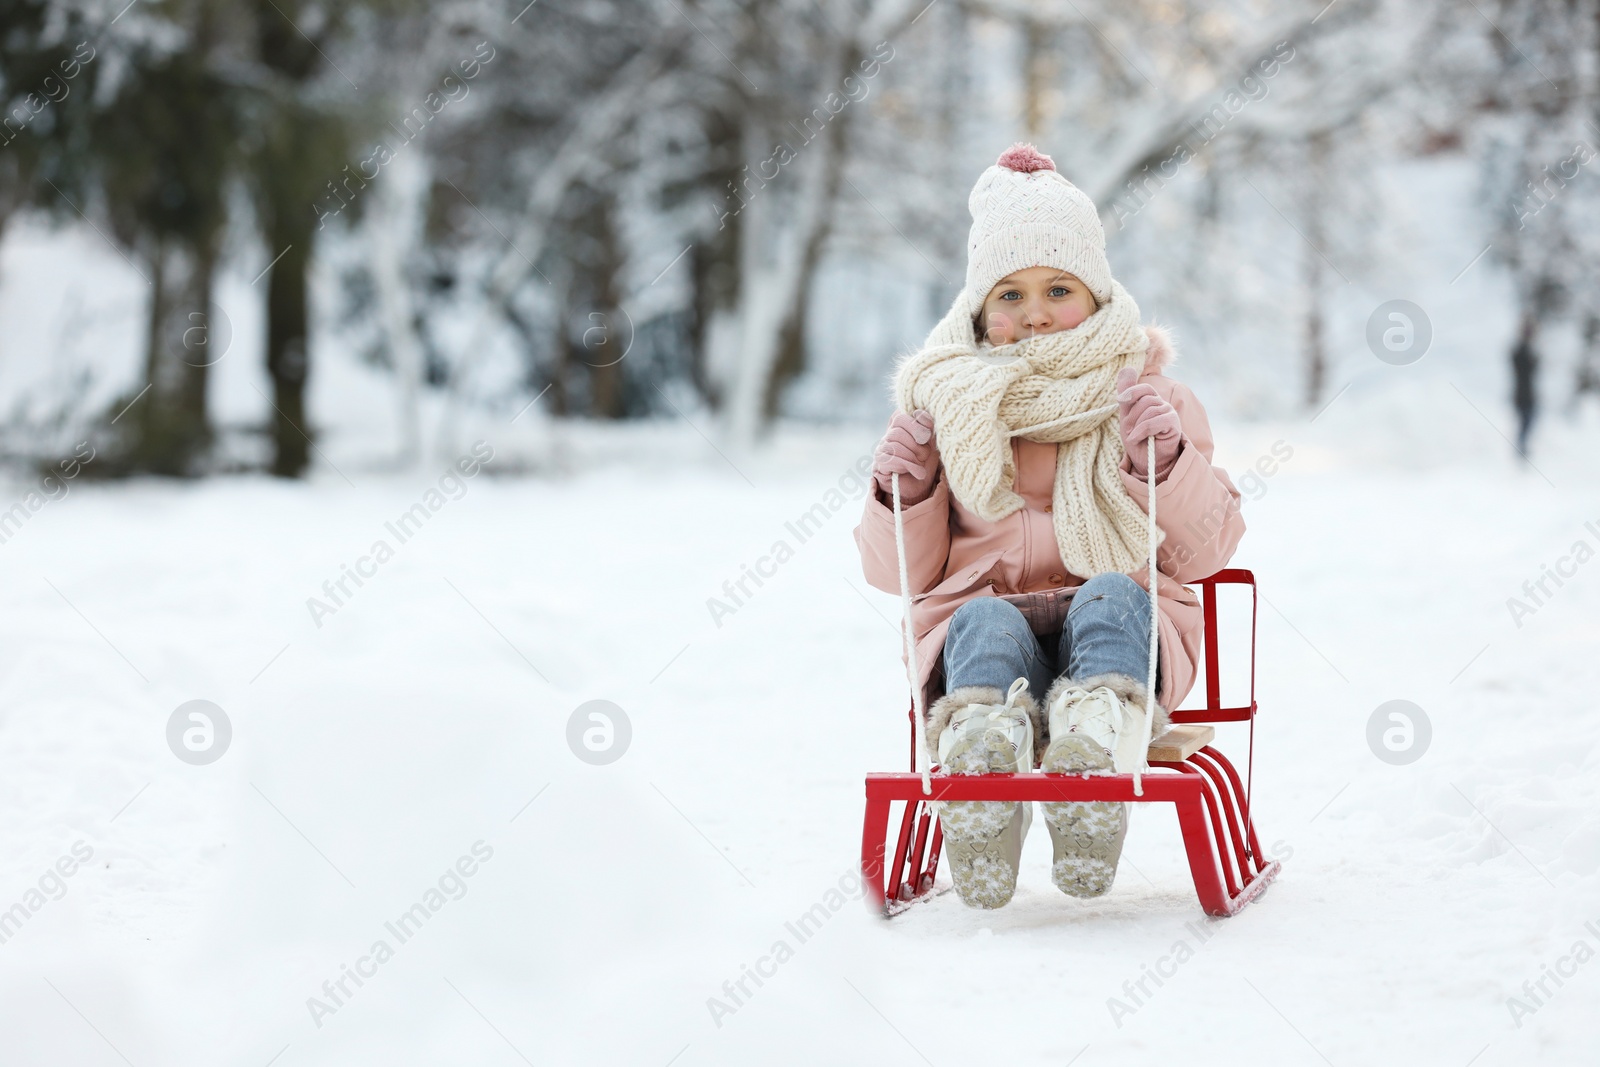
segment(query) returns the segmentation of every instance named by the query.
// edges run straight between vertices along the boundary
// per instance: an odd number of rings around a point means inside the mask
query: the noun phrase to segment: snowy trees
[[[326,58],[362,14],[395,14],[391,3],[319,5],[291,0],[234,5],[208,0],[170,0],[106,18],[95,8],[68,3],[14,3],[9,6],[32,35],[2,35],[30,43],[38,57],[65,50],[86,70],[79,93],[64,98],[49,122],[27,132],[32,165],[23,185],[33,202],[60,217],[80,217],[106,230],[150,287],[143,381],[130,386],[100,417],[102,432],[113,438],[96,469],[102,473],[150,472],[183,476],[204,472],[212,431],[207,408],[208,370],[226,351],[229,325],[211,296],[230,212],[230,191],[241,185],[249,192],[264,244],[273,250],[265,290],[273,473],[293,477],[305,471],[312,438],[303,404],[309,347],[306,282],[318,222],[317,201],[345,166],[359,103],[328,95],[326,79],[349,77]]]
[[[1529,336],[1514,362],[1517,401],[1532,419],[1539,354],[1558,319],[1573,323],[1582,353],[1561,393],[1600,392],[1600,310],[1591,306],[1599,252],[1592,226],[1600,0],[1500,0],[1465,18],[1454,5],[1377,0],[1263,6],[1250,0],[1093,2],[994,0],[601,0],[511,8],[484,0],[442,3],[176,0],[138,5],[117,19],[72,0],[13,0],[5,5],[6,144],[0,147],[0,220],[26,205],[99,226],[151,285],[145,372],[102,415],[118,443],[103,469],[204,471],[212,432],[205,399],[217,343],[210,287],[220,261],[248,261],[265,314],[263,411],[274,473],[297,477],[311,464],[319,429],[306,411],[311,352],[321,345],[308,278],[324,254],[338,253],[347,288],[325,294],[335,323],[356,323],[368,356],[393,374],[394,454],[404,462],[457,445],[454,428],[471,408],[609,420],[703,412],[736,447],[748,447],[784,412],[826,413],[833,398],[877,389],[894,349],[947,305],[960,270],[970,179],[1014,138],[1035,138],[1100,205],[1114,249],[1145,300],[1212,349],[1261,350],[1247,323],[1298,352],[1291,385],[1270,403],[1317,409],[1337,383],[1338,293],[1367,270],[1382,275],[1394,219],[1372,176],[1379,163],[1431,152],[1457,152],[1483,167],[1483,241],[1518,280]],[[867,325],[850,279],[867,277],[880,305]],[[238,213],[259,247],[227,246]],[[60,102],[34,92],[54,70]]]
[[[853,105],[894,52],[887,39],[919,13],[905,0],[801,6],[714,0],[696,5],[616,5],[618,30],[601,41],[584,36],[573,12],[534,8],[521,19],[536,37],[507,37],[509,75],[495,90],[492,107],[452,135],[451,144],[471,153],[471,142],[502,143],[518,121],[537,120],[521,139],[534,148],[524,197],[507,201],[496,192],[505,174],[475,172],[459,184],[513,215],[484,286],[489,312],[503,317],[518,314],[518,288],[535,276],[568,292],[555,299],[565,332],[590,315],[609,320],[675,268],[692,277],[692,306],[702,347],[693,376],[710,405],[723,410],[730,434],[748,444],[777,407],[777,381],[803,367],[799,334],[804,300],[826,240],[843,169]],[[647,389],[632,407],[620,401],[619,364],[600,359],[589,363],[589,411],[609,417],[657,408]],[[548,378],[560,409],[573,410],[573,344],[566,338],[533,378]],[[531,67],[567,69],[566,43],[573,45],[571,80],[586,90],[578,99],[547,99],[547,78],[519,76]],[[598,263],[571,256],[574,272],[539,267],[558,241],[576,249],[611,244]],[[479,322],[461,358],[465,367],[483,358],[489,323]],[[617,247],[619,225],[636,235],[630,248]],[[599,280],[595,269],[618,276],[611,285]],[[571,283],[581,279],[588,295],[573,295]],[[524,295],[520,314],[536,314]],[[635,331],[649,324],[630,314]]]
[[[1480,108],[1486,120],[1477,127],[1483,151],[1485,207],[1492,222],[1492,252],[1513,274],[1519,308],[1518,332],[1509,349],[1511,400],[1518,417],[1518,451],[1526,455],[1530,431],[1540,409],[1538,377],[1542,339],[1556,318],[1568,314],[1581,325],[1580,354],[1569,390],[1574,402],[1593,388],[1600,328],[1600,235],[1593,222],[1600,217],[1600,196],[1593,171],[1600,145],[1600,3],[1559,3],[1548,0],[1503,0],[1484,11],[1483,40],[1493,56],[1492,75],[1480,82]]]
[[[237,94],[213,59],[226,31],[212,5],[196,5],[190,10],[192,35],[186,46],[126,44],[126,76],[105,86],[112,94],[107,104],[88,113],[86,200],[102,202],[114,237],[142,264],[151,287],[143,386],[130,389],[103,417],[108,420],[127,410],[118,427],[118,445],[107,450],[105,466],[180,475],[194,473],[194,465],[211,441],[206,404],[208,372],[223,344],[220,325],[213,316],[213,287],[227,215],[227,186],[239,169]],[[120,49],[120,42],[104,42],[107,50]]]
[[[279,476],[299,476],[308,466],[314,433],[308,422],[304,396],[310,361],[307,279],[320,225],[316,208],[328,182],[338,183],[342,195],[353,195],[363,182],[357,175],[352,186],[348,160],[354,137],[347,123],[348,103],[328,100],[323,79],[349,77],[327,60],[325,49],[349,30],[350,4],[309,11],[303,2],[276,8],[276,0],[255,0],[249,7],[254,79],[241,104],[249,134],[244,174],[270,263],[267,269],[265,363],[272,385],[270,425],[273,450],[270,471]]]

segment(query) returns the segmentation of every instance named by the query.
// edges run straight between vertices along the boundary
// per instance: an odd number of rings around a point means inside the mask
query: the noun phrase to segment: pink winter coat
[[[943,694],[942,651],[951,617],[962,604],[977,597],[1076,587],[1086,579],[1066,572],[1053,531],[1051,512],[1057,446],[1018,437],[1012,439],[1016,474],[1013,489],[1025,499],[1025,506],[995,524],[979,518],[953,497],[940,468],[930,497],[902,511],[916,645],[926,707]],[[1238,491],[1226,471],[1212,464],[1213,438],[1204,408],[1187,386],[1161,373],[1174,355],[1170,340],[1160,328],[1146,327],[1151,341],[1140,380],[1150,383],[1177,410],[1183,430],[1177,460],[1156,487],[1158,524],[1166,536],[1157,553],[1161,684],[1156,700],[1169,711],[1183,701],[1195,682],[1202,641],[1202,614],[1197,595],[1183,585],[1225,568],[1245,530]],[[863,519],[854,532],[867,583],[882,591],[900,594],[892,503],[875,489],[867,494]],[[1125,456],[1122,465],[1123,487],[1142,510],[1148,510],[1148,487]],[[1147,565],[1129,575],[1147,588]]]

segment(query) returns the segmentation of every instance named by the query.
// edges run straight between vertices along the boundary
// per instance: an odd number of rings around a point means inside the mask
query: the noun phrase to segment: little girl
[[[895,374],[896,413],[875,453],[874,484],[855,534],[869,585],[900,594],[891,479],[898,474],[915,646],[927,715],[926,742],[945,773],[1132,771],[1145,768],[1144,731],[1159,735],[1194,683],[1203,627],[1198,599],[1183,585],[1225,567],[1244,531],[1237,488],[1212,458],[1213,442],[1205,411],[1190,389],[1162,373],[1176,353],[1164,329],[1140,325],[1138,306],[1109,272],[1102,225],[1093,202],[1030,145],[1017,144],[981,175],[968,200],[972,216],[965,287],[919,351],[901,360]],[[959,895],[969,905],[994,909],[1010,901],[1032,805],[1013,802],[950,802],[940,813],[945,848]],[[1044,803],[1053,845],[1052,881],[1068,895],[1096,896],[1111,888],[1127,826],[1126,802]],[[1145,723],[1150,632],[1147,438],[1154,436],[1159,629],[1155,722]]]

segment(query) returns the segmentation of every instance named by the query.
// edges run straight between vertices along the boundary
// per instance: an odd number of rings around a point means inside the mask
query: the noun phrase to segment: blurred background
[[[301,478],[326,459],[382,468],[450,452],[473,421],[522,413],[508,447],[529,468],[551,463],[564,433],[695,416],[706,433],[749,448],[780,424],[875,423],[888,412],[885,381],[895,355],[919,341],[960,284],[970,183],[1013,139],[1036,141],[1102,208],[1113,265],[1150,318],[1172,324],[1186,347],[1185,370],[1218,413],[1254,417],[1316,411],[1373,362],[1364,339],[1369,313],[1388,298],[1413,300],[1472,387],[1463,389],[1520,450],[1535,451],[1542,422],[1592,415],[1600,385],[1595,233],[1596,15],[1587,4],[1533,2],[1284,4],[935,2],[453,3],[149,2],[111,4],[5,0],[0,64],[7,107],[0,164],[0,432],[9,462],[50,462],[92,438],[94,477],[256,471]]]
[[[1235,1063],[1241,1034],[1282,1063],[1588,1063],[1600,892],[1600,611],[1588,562],[1600,554],[1600,0],[370,0],[0,0],[0,1006],[5,1064],[920,1063],[992,1062],[997,1027],[1017,1064]],[[1116,888],[1102,900],[1068,900],[1050,886],[1047,836],[1031,836],[1013,904],[978,914],[947,893],[885,925],[842,898],[859,855],[862,774],[904,768],[907,700],[897,596],[866,586],[853,537],[897,359],[919,346],[964,279],[968,190],[1018,140],[1035,142],[1101,209],[1113,273],[1179,347],[1172,370],[1202,400],[1249,525],[1233,564],[1257,572],[1261,602],[1224,605],[1224,701],[1255,685],[1260,728],[1224,725],[1218,743],[1253,774],[1254,812],[1283,876],[1239,918],[1202,919],[1170,811],[1136,810]],[[1049,1006],[970,1025],[930,990],[1020,989]],[[1395,700],[1417,720],[1402,753],[1378,743]],[[1129,999],[1182,941],[1182,970]],[[789,925],[821,904],[827,925],[801,940]]]

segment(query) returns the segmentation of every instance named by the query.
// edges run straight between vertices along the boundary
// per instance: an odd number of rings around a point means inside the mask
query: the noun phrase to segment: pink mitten
[[[925,410],[919,410],[915,416],[896,411],[885,435],[875,450],[873,472],[875,484],[882,490],[883,500],[893,500],[892,475],[900,472],[900,489],[902,505],[909,506],[921,502],[930,495],[939,464],[939,458],[932,415]]]
[[[1182,431],[1180,419],[1174,407],[1159,395],[1151,384],[1138,382],[1138,372],[1132,368],[1125,368],[1118,372],[1115,384],[1119,406],[1119,426],[1124,446],[1135,474],[1146,477],[1147,438],[1155,436],[1156,475],[1158,479],[1164,478],[1177,459]]]

